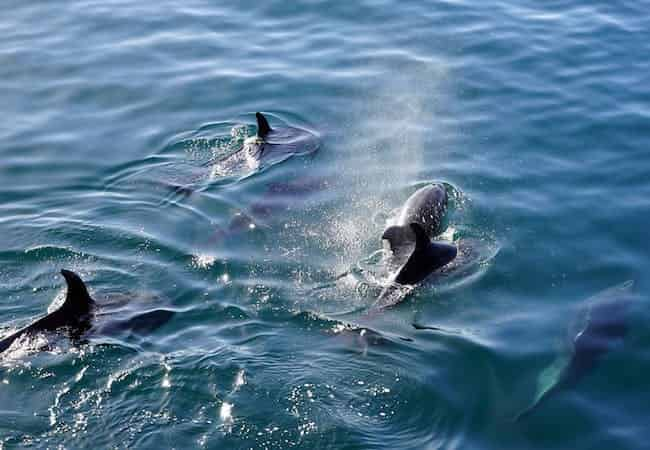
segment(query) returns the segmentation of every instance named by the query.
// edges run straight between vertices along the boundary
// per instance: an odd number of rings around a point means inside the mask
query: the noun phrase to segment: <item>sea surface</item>
[[[64,295],[63,267],[80,273],[100,307],[95,326],[80,343],[58,335],[34,336],[0,356],[0,448],[447,449],[648,449],[650,394],[649,216],[650,212],[650,4],[647,0],[362,1],[27,1],[3,0],[0,29],[0,334],[6,335],[56,307]],[[445,236],[463,249],[457,261],[387,309],[372,308],[386,280],[381,233],[411,193],[430,182],[444,182],[451,199]],[[587,298],[632,279],[635,299],[625,322],[627,333],[575,387],[559,391],[522,420],[514,420],[568,359]],[[255,133],[255,111],[264,112],[274,128],[306,136],[292,151],[259,166],[220,164]],[[172,317],[155,324],[147,320],[162,310]]]

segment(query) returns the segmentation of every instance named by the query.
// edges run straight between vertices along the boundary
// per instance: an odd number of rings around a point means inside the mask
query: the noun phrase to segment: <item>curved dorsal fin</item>
[[[71,271],[63,269],[61,272],[62,276],[65,278],[67,286],[67,291],[66,298],[62,307],[69,311],[83,314],[88,313],[95,301],[91,298],[85,285],[81,278],[75,273]]]
[[[258,128],[257,132],[257,136],[262,137],[266,136],[272,129],[269,124],[267,120],[260,112],[256,112],[257,128]]]

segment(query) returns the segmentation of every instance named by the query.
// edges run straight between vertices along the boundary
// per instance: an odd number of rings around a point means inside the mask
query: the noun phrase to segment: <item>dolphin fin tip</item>
[[[60,273],[65,279],[68,285],[76,279],[77,279],[81,280],[80,276],[74,272],[70,270],[66,269],[62,269],[61,268]]]
[[[77,308],[81,305],[90,305],[94,304],[94,300],[89,295],[86,285],[79,275],[72,271],[65,269],[61,269],[60,273],[65,279],[67,287],[66,299],[63,305],[70,304],[74,304]]]

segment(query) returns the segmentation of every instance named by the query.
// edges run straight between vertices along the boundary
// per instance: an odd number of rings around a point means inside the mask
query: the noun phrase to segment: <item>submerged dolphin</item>
[[[97,315],[99,306],[90,295],[86,286],[80,277],[72,271],[66,270],[60,270],[67,284],[67,291],[65,301],[59,308],[25,327],[0,340],[0,354],[8,349],[15,341],[24,336],[35,335],[44,332],[50,332],[67,331],[69,336],[75,340],[80,338],[93,327],[93,319]],[[176,312],[164,309],[155,309],[137,313],[121,319],[113,320],[100,326],[99,331],[103,333],[109,332],[113,333],[122,331],[137,332],[149,332],[170,320]]]
[[[590,372],[595,368],[604,355],[616,347],[617,343],[621,342],[627,333],[628,329],[627,323],[628,309],[633,298],[630,292],[633,282],[628,281],[601,292],[587,300],[583,326],[578,332],[573,341],[571,357],[568,363],[561,371],[556,381],[540,391],[531,405],[516,416],[514,420],[519,420],[527,416],[551,396],[559,391],[572,388]]]

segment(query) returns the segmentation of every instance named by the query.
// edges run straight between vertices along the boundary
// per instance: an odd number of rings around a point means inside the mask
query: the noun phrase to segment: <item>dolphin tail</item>
[[[95,303],[89,294],[86,285],[77,274],[64,268],[61,272],[61,274],[65,279],[67,286],[67,291],[66,298],[62,307],[60,308],[74,313],[83,314],[87,314]]]
[[[256,112],[257,128],[258,128],[257,132],[257,136],[261,137],[262,138],[266,136],[272,129],[269,124],[267,120],[262,113],[258,112]]]

